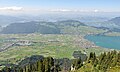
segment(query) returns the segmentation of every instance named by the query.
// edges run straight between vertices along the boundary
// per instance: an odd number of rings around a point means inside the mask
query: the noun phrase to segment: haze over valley
[[[93,0],[50,0],[52,1],[46,0],[0,0],[0,72],[120,72],[120,12],[119,7],[120,9],[120,4],[119,6],[120,1],[116,0],[99,0],[101,1]]]

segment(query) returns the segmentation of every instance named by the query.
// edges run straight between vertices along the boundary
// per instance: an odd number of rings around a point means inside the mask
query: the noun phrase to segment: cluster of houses
[[[32,45],[32,41],[24,40],[20,40],[22,41],[17,41],[15,44],[15,45],[20,46],[28,46]]]

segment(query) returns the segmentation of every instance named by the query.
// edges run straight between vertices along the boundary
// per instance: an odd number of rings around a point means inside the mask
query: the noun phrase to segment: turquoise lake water
[[[111,36],[97,35],[89,35],[84,37],[90,41],[94,42],[97,46],[99,46],[112,49],[116,49],[120,50],[120,36]]]

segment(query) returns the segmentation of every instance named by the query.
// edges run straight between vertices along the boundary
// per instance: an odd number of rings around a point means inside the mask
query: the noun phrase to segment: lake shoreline
[[[120,45],[119,41],[120,42],[120,36],[106,36],[106,35],[91,34],[91,35],[87,35],[83,37],[91,42],[93,42],[96,46],[99,46],[104,48],[107,48],[108,49],[120,50],[119,45]],[[114,43],[110,43],[110,42],[114,42]],[[107,46],[109,44],[110,46]],[[104,43],[106,43],[105,45]],[[107,39],[108,39],[108,42]],[[115,42],[115,45],[114,45]],[[118,42],[116,43],[116,42]],[[111,46],[111,47],[110,46]]]

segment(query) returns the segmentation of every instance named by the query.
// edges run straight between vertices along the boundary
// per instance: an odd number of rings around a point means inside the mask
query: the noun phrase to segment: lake
[[[111,36],[97,35],[88,35],[84,37],[90,41],[94,42],[97,46],[99,46],[112,49],[119,49],[120,51],[120,36]]]

